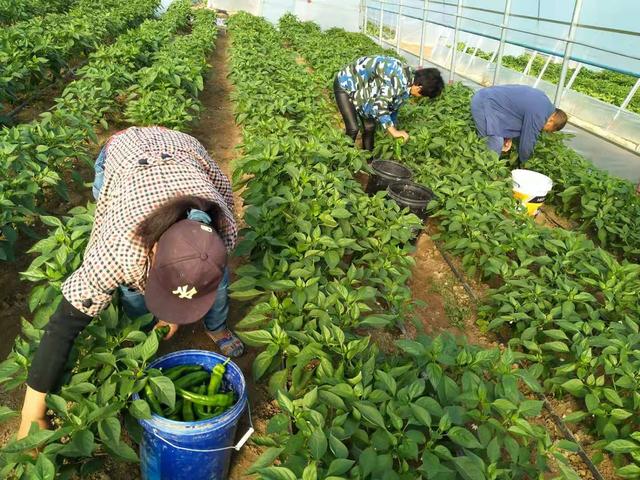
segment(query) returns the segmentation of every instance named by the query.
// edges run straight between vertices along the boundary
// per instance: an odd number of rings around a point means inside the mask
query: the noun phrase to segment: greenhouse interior
[[[0,324],[6,335],[0,346],[0,479],[175,480],[387,480],[640,479],[640,9],[640,2],[627,0],[111,0],[0,0],[0,240]]]

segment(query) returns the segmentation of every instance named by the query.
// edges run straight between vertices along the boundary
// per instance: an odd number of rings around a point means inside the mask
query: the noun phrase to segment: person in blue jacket
[[[521,164],[529,159],[533,151],[539,135],[541,131],[552,132],[561,130],[567,122],[567,116],[565,112],[555,107],[543,91],[524,85],[500,85],[481,89],[472,97],[471,110],[479,135],[486,138],[488,147],[499,155],[504,151],[508,151],[511,147],[511,139],[519,137],[519,160]]]

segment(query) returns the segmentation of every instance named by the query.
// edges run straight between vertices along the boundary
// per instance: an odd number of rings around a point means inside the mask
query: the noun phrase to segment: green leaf
[[[302,476],[302,480],[317,480],[317,467],[315,462],[311,462],[310,464],[306,466],[303,472]]]
[[[56,473],[56,468],[53,462],[49,458],[48,456],[42,453],[39,453],[37,459],[35,467],[34,475],[36,480],[54,480]]]
[[[265,294],[265,291],[260,291],[256,289],[251,289],[243,291],[232,292],[228,294],[229,297],[236,300],[243,301],[251,299]]]
[[[279,351],[277,345],[272,345],[276,347],[275,349],[268,349],[258,354],[253,363],[252,368],[254,379],[259,380],[269,368],[275,356]]]
[[[378,410],[373,406],[360,401],[355,401],[354,405],[359,411],[364,419],[368,421],[374,425],[386,430],[386,428],[383,417]]]
[[[464,428],[456,426],[453,426],[447,433],[448,437],[455,443],[463,447],[468,448],[482,448],[482,446],[476,437],[470,432]]]
[[[553,342],[548,342],[541,345],[541,348],[545,350],[549,350],[560,353],[566,353],[570,352],[568,346],[564,343],[560,341],[551,341]]]
[[[298,480],[296,476],[290,469],[283,467],[277,467],[273,466],[260,469],[258,473],[261,475],[264,480]]]
[[[431,426],[431,416],[428,411],[424,408],[416,404],[411,403],[409,406],[413,416],[417,419],[418,423],[424,426],[429,427]]]
[[[630,412],[626,410],[618,408],[615,408],[611,410],[611,415],[614,419],[619,420],[624,420],[634,415]]]
[[[111,417],[103,420],[99,422],[98,427],[99,436],[103,443],[110,447],[117,446],[120,441],[121,427],[119,420],[115,417]]]
[[[76,433],[60,452],[61,455],[71,457],[87,457],[91,455],[95,446],[93,433],[89,430],[81,430]]]
[[[37,432],[31,433],[26,437],[15,442],[10,443],[3,448],[3,453],[15,453],[33,449],[47,442],[56,435],[56,432],[49,430],[38,430]]]
[[[627,440],[622,439],[618,439],[609,443],[605,448],[606,450],[616,454],[636,452],[640,452],[640,444]]]
[[[270,447],[264,451],[245,473],[248,474],[252,474],[257,473],[261,469],[272,465],[277,458],[284,449],[284,447]]]
[[[135,359],[140,359],[146,361],[152,357],[157,351],[159,347],[159,344],[157,336],[153,331],[147,337],[144,343],[137,345],[131,349],[131,357]]]
[[[174,408],[176,399],[175,387],[172,381],[168,378],[164,376],[158,376],[156,377],[149,377],[149,382],[152,390],[159,402],[163,403],[170,408]]]
[[[308,441],[308,445],[311,455],[314,459],[319,460],[323,457],[326,452],[328,445],[327,439],[325,434],[322,430],[318,429],[314,429]]]
[[[343,442],[330,433],[329,436],[329,446],[331,451],[335,456],[337,458],[347,458],[349,454],[348,449]]]
[[[106,445],[107,450],[114,456],[122,460],[134,463],[138,463],[139,459],[136,452],[128,445],[122,441],[114,445]]]
[[[342,475],[351,469],[355,462],[354,460],[346,459],[341,459],[339,458],[332,461],[328,468],[327,475],[331,476]]]
[[[266,330],[254,330],[256,331],[240,332],[236,332],[239,338],[247,345],[257,347],[266,345],[270,344],[274,341],[270,332]]]
[[[129,408],[131,415],[137,419],[149,419],[152,417],[150,407],[146,401],[141,399],[137,399],[132,402]]]
[[[0,406],[0,423],[5,422],[5,421],[18,415],[18,413],[5,406]]]
[[[576,396],[580,396],[580,394],[584,392],[584,385],[582,381],[578,379],[574,378],[563,383],[561,386],[563,388],[573,395]]]
[[[622,399],[621,399],[616,391],[610,388],[604,388],[603,391],[605,398],[610,402],[620,407],[624,406]]]
[[[280,407],[285,411],[291,415],[295,414],[294,413],[294,407],[293,403],[283,391],[279,390],[277,394],[277,400]]]

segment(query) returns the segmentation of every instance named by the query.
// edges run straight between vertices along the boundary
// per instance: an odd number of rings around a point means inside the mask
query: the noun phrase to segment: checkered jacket
[[[159,127],[137,128],[133,127],[117,134],[110,139],[105,148],[104,181],[96,207],[94,224],[82,264],[63,284],[62,291],[65,298],[76,308],[87,315],[95,316],[108,306],[117,287],[125,286],[144,293],[149,265],[149,251],[135,232],[140,224],[150,213],[170,200],[180,196],[192,195],[211,201],[220,208],[222,215],[215,219],[217,229],[229,252],[234,248],[237,238],[237,228],[233,213],[233,201],[231,184],[200,143],[189,135]]]

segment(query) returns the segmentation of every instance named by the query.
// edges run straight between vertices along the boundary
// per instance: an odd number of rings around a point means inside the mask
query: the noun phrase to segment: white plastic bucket
[[[546,196],[552,188],[553,184],[552,180],[548,177],[544,175],[534,171],[523,169],[514,169],[512,174],[514,197],[522,202],[530,216],[536,216],[539,212],[539,208],[544,202]]]

